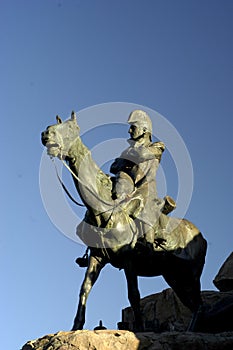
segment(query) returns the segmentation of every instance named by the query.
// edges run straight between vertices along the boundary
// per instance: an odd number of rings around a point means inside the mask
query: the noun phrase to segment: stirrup
[[[87,248],[85,253],[82,257],[78,257],[75,261],[79,266],[80,267],[87,267],[88,265],[88,248]]]

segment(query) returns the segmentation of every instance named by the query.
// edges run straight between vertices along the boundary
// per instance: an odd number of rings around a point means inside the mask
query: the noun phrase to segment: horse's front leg
[[[128,294],[128,298],[134,313],[135,323],[135,327],[134,331],[135,331],[139,332],[144,330],[143,324],[142,317],[140,309],[140,295],[138,287],[138,281],[137,276],[135,272],[133,272],[133,266],[128,266],[125,270],[126,279],[127,279]]]
[[[90,255],[89,261],[87,269],[84,280],[81,287],[79,297],[79,301],[77,313],[75,317],[74,322],[72,329],[73,330],[79,330],[83,329],[83,326],[85,322],[85,318],[86,304],[88,296],[92,288],[92,287],[96,281],[102,268],[103,268],[105,264],[100,257],[98,257],[98,261],[94,256]]]

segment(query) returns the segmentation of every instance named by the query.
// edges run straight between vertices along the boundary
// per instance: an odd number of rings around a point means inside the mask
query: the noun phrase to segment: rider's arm
[[[126,159],[122,158],[116,158],[114,162],[112,164],[110,168],[110,172],[114,174],[116,174],[120,171],[122,171],[128,173],[132,166],[132,162]]]

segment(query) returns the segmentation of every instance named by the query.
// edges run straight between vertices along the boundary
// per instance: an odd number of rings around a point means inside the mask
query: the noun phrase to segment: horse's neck
[[[69,152],[69,156],[67,159],[70,167],[75,174],[78,178],[72,176],[77,190],[82,200],[89,210],[92,210],[94,214],[96,214],[108,210],[112,203],[111,193],[112,183],[109,176],[103,173],[102,171],[95,162],[92,157],[91,152],[82,142],[81,138],[79,136],[72,145]]]

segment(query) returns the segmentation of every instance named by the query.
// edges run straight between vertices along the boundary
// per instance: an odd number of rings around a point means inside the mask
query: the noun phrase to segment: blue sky
[[[138,104],[156,111],[162,115],[172,124],[184,141],[192,161],[194,180],[193,196],[185,216],[199,227],[208,241],[208,252],[202,280],[202,289],[215,289],[212,281],[222,263],[232,250],[232,205],[233,185],[232,149],[233,75],[232,69],[233,55],[233,3],[229,0],[153,0],[142,1],[134,0],[101,0],[97,1],[61,0],[2,0],[0,4],[1,70],[0,88],[1,98],[0,110],[3,125],[1,139],[2,158],[1,187],[2,199],[1,203],[2,231],[0,242],[0,259],[2,280],[1,297],[1,343],[4,350],[19,349],[28,340],[61,330],[69,330],[75,313],[79,289],[85,272],[74,264],[75,258],[84,252],[84,247],[67,238],[54,226],[46,212],[41,199],[39,183],[39,170],[43,148],[40,142],[40,133],[48,125],[53,123],[56,113],[67,119],[72,109],[78,111],[94,105],[112,102],[121,102]],[[88,300],[86,328],[92,329],[102,319],[107,328],[114,328],[121,317],[121,309],[128,306],[126,286],[123,273],[109,266],[104,269]],[[142,297],[168,287],[161,277],[151,278],[141,278],[139,283]],[[169,168],[169,152],[163,156],[162,164],[164,171]],[[172,193],[172,175],[168,170],[167,183]],[[101,142],[93,132],[93,145]],[[125,128],[125,138],[129,137]]]

